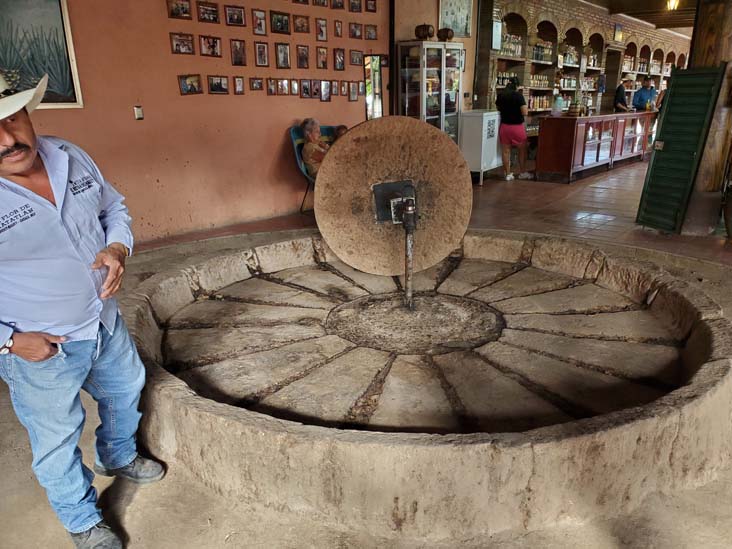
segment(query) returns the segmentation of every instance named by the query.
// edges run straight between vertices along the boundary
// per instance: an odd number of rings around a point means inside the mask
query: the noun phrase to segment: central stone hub
[[[441,354],[462,349],[471,349],[499,338],[504,321],[496,311],[484,303],[470,299],[445,295],[423,294],[415,296],[415,310],[408,310],[404,305],[402,293],[364,297],[337,307],[330,314],[326,323],[328,333],[337,335],[357,345],[402,354]]]

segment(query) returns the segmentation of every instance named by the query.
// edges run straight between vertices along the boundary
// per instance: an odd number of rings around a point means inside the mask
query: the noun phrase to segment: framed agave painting
[[[67,5],[67,0],[0,0],[0,12],[2,16],[0,23],[0,71],[11,87],[21,90],[33,88],[46,72],[49,76],[48,88],[39,108],[79,108],[83,105],[71,34]]]

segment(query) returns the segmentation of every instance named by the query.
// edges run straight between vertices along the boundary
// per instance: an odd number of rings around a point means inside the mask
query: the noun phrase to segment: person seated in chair
[[[344,135],[348,132],[348,127],[344,125],[340,125],[335,128],[335,131],[334,142],[341,138]]]
[[[318,121],[312,118],[307,118],[300,124],[306,141],[302,150],[302,157],[310,176],[315,178],[323,160],[330,146],[321,139],[320,125]]]

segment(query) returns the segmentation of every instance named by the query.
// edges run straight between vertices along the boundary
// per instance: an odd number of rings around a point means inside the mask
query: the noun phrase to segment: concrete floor
[[[475,208],[471,225],[478,228],[492,227],[562,234],[604,241],[629,256],[652,260],[705,290],[728,311],[732,310],[732,297],[728,280],[732,249],[720,238],[689,238],[659,235],[629,226],[637,205],[627,198],[642,185],[642,164],[637,164],[567,186],[530,182],[489,182],[475,191]],[[139,489],[124,482],[98,478],[95,482],[102,494],[101,503],[108,520],[127,533],[130,548],[181,548],[272,547],[277,548],[416,547],[420,544],[401,543],[325,528],[310,522],[296,522],[272,510],[222,500],[174,468],[163,482]],[[729,548],[732,537],[732,472],[727,472],[705,487],[671,494],[655,494],[629,515],[583,524],[564,524],[540,531],[506,532],[492,538],[478,539],[468,546],[504,549],[588,547],[597,548]],[[14,549],[72,547],[64,531],[56,520],[32,474],[27,438],[12,411],[5,385],[1,385],[0,402],[0,548]],[[178,247],[140,254],[130,261],[128,285],[192,256],[203,258],[221,249],[258,245],[272,240],[266,233],[180,244],[203,237],[201,233],[157,243],[179,243]],[[295,216],[286,219],[227,228],[205,236],[219,236],[313,225],[312,217]],[[89,414],[81,445],[88,464],[92,455],[93,431],[98,421],[89,400],[85,399]],[[600,196],[591,206],[586,197]],[[710,260],[699,261],[681,256]],[[276,239],[290,237],[290,232]]]

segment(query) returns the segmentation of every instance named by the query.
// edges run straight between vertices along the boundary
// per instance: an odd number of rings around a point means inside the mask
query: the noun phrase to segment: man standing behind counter
[[[615,93],[614,104],[614,109],[616,113],[621,112],[626,112],[630,110],[627,105],[626,92],[627,90],[631,89],[632,79],[626,77],[617,88]]]
[[[0,377],[7,383],[15,413],[29,434],[33,458],[32,467],[54,510],[77,548],[122,549],[122,540],[103,523],[92,481],[94,474],[83,464],[78,444],[86,416],[79,396],[82,388],[97,401],[101,424],[96,431],[95,472],[144,484],[161,479],[165,472],[161,464],[138,455],[135,437],[141,415],[137,409],[145,377],[144,369],[113,297],[121,285],[125,259],[134,244],[124,198],[104,179],[92,159],[76,145],[54,137],[36,137],[29,114],[41,101],[48,81],[45,75],[35,89],[16,93],[0,76]]]
[[[655,108],[655,100],[657,93],[654,87],[652,87],[653,81],[650,77],[646,76],[643,80],[643,86],[634,93],[632,105],[637,111],[652,110]]]

